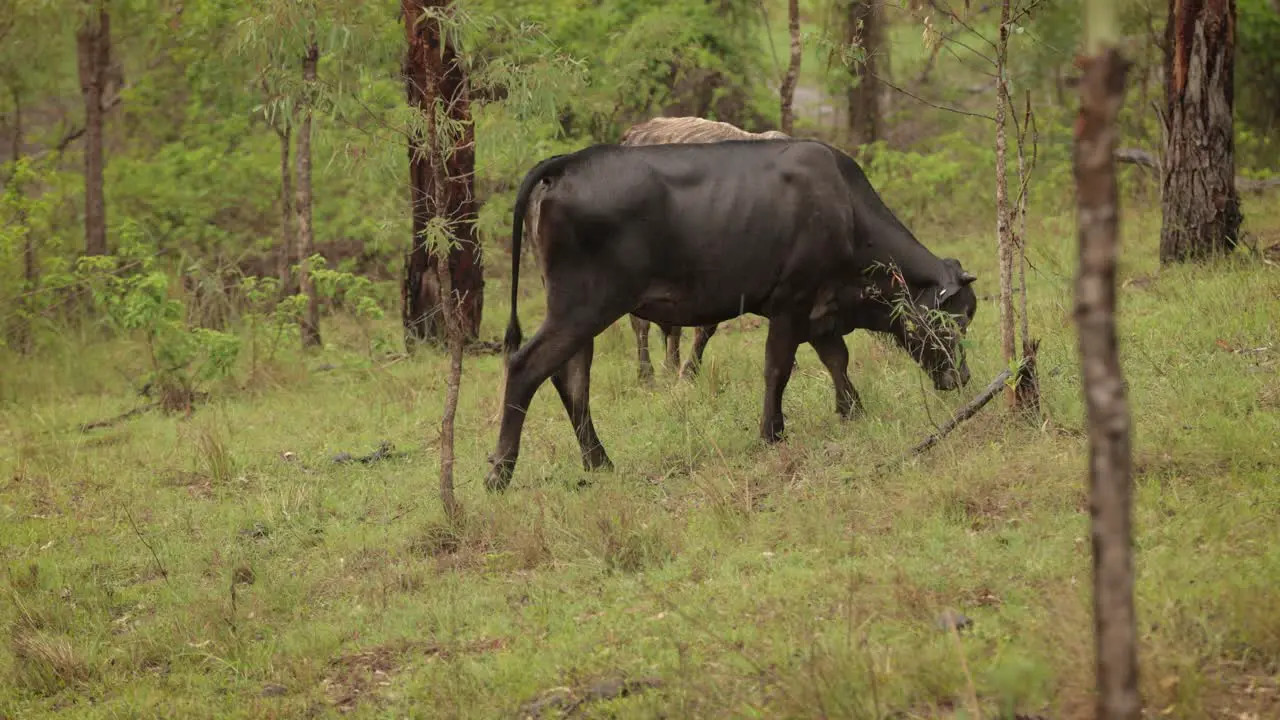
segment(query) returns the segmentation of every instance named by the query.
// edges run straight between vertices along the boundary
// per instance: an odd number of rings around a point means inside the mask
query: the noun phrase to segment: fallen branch
[[[113,426],[154,409],[158,408],[160,403],[149,403],[113,417],[80,425],[80,431],[84,432]]]
[[[1117,148],[1114,152],[1114,160],[1119,163],[1136,165],[1154,171],[1159,170],[1158,161],[1154,155],[1148,151],[1136,148]],[[1254,179],[1240,176],[1236,176],[1235,183],[1237,190],[1241,192],[1259,192],[1280,186],[1280,178]]]
[[[983,392],[957,411],[953,416],[932,434],[916,445],[907,453],[894,461],[880,465],[876,470],[882,470],[897,466],[907,460],[928,450],[938,443],[961,423],[975,415],[997,395],[1001,392],[1010,378],[1014,376],[1014,371],[1006,368],[985,388]]]

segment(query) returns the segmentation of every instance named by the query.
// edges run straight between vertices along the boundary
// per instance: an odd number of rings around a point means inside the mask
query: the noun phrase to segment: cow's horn
[[[963,285],[967,285],[972,283],[976,281],[976,276],[966,270],[967,271],[962,271],[959,277],[960,283]]]

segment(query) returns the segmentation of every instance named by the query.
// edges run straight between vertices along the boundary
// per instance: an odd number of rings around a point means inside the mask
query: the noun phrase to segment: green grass
[[[637,386],[633,342],[623,320],[598,339],[593,394],[596,423],[618,470],[584,474],[568,422],[549,384],[534,400],[512,491],[495,497],[480,482],[495,441],[501,374],[498,358],[468,358],[458,421],[459,494],[468,515],[461,529],[445,526],[436,494],[437,437],[446,362],[434,353],[398,362],[364,360],[351,320],[329,318],[325,352],[279,361],[252,382],[227,383],[189,419],[151,414],[86,435],[75,424],[124,411],[138,402],[123,386],[142,361],[132,344],[66,339],[34,362],[6,358],[0,420],[0,717],[305,717],[351,711],[354,716],[507,717],[546,690],[616,676],[658,678],[661,687],[588,706],[589,713],[633,717],[929,717],[962,714],[973,692],[987,717],[1023,712],[1066,718],[1091,716],[1092,638],[1085,440],[1070,307],[1075,248],[1070,217],[1045,222],[1031,238],[1031,324],[1039,338],[1048,425],[1029,426],[989,407],[924,458],[883,474],[874,465],[902,452],[1000,370],[994,303],[983,302],[973,328],[973,384],[961,394],[935,395],[909,358],[866,333],[851,336],[852,374],[870,412],[859,421],[838,421],[829,381],[812,351],[804,348],[786,398],[789,440],[771,449],[758,441],[764,331],[734,320],[712,342],[704,375],[695,382]],[[1120,331],[1135,424],[1137,588],[1144,694],[1151,710],[1176,718],[1272,716],[1280,710],[1280,345],[1280,273],[1242,258],[1207,267],[1155,271],[1156,216],[1131,211],[1125,218]],[[983,295],[996,289],[990,238],[920,234],[928,245],[976,270]],[[369,452],[384,438],[410,454],[373,466],[334,465],[332,454]],[[506,273],[495,266],[484,326],[494,336],[505,318]],[[934,625],[948,607],[975,621],[958,640]],[[543,291],[526,273],[525,327],[536,327]],[[1255,232],[1266,236],[1278,223],[1258,200],[1245,207]]]

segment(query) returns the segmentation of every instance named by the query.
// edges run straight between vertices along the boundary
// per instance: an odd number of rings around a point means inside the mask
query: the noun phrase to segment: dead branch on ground
[[[882,464],[877,467],[878,472],[898,466],[907,460],[932,448],[963,422],[973,417],[997,395],[1001,392],[1016,371],[1006,368],[992,380],[982,393],[955,412],[953,416],[933,433],[916,445],[908,452],[896,460]],[[1019,376],[1023,373],[1020,366],[1017,372]]]

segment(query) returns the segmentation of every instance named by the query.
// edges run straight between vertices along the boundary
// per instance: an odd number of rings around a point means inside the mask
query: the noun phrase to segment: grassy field
[[[458,422],[459,493],[468,517],[460,529],[444,525],[436,493],[438,427],[446,364],[441,356],[368,361],[351,320],[328,320],[324,352],[280,360],[251,380],[214,387],[211,401],[186,419],[154,413],[85,434],[76,425],[136,406],[125,379],[144,367],[137,346],[72,339],[36,362],[7,358],[0,389],[0,588],[0,717],[308,717],[349,712],[354,716],[510,717],[556,688],[590,717],[969,717],[975,699],[985,716],[1091,717],[1092,635],[1085,441],[1070,307],[1074,254],[1073,220],[1064,216],[1035,227],[1031,300],[1049,421],[1034,427],[990,407],[925,457],[885,473],[874,466],[901,453],[1000,370],[994,304],[982,304],[972,332],[974,381],[962,394],[937,395],[907,356],[865,332],[851,337],[854,379],[869,409],[864,420],[838,421],[829,380],[806,346],[786,398],[789,440],[774,448],[758,442],[764,329],[750,319],[730,323],[714,340],[698,381],[637,386],[633,343],[624,320],[598,339],[593,401],[598,427],[618,469],[601,475],[582,472],[570,426],[549,383],[534,402],[512,491],[489,496],[480,483],[495,440],[501,375],[497,357],[468,359]],[[1155,272],[1158,216],[1133,211],[1125,217],[1121,334],[1135,424],[1137,588],[1144,692],[1152,717],[1276,718],[1280,705],[1280,272],[1253,259]],[[994,254],[988,238],[921,234],[926,243],[978,271],[980,294],[995,292]],[[506,274],[497,268],[488,286],[487,331],[495,335],[505,316]],[[333,463],[335,453],[366,454],[385,439],[408,454],[370,465]],[[1260,215],[1273,197],[1246,204],[1251,230],[1273,243],[1280,217]],[[542,289],[526,282],[525,327],[536,328]],[[973,620],[962,634],[942,632],[937,618],[952,609]],[[633,692],[613,700],[622,677]]]

